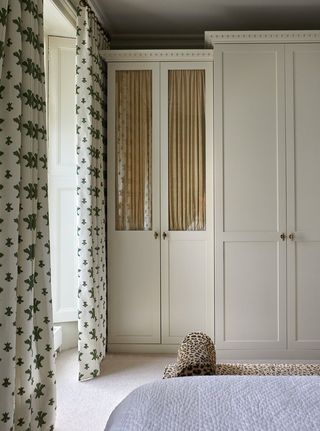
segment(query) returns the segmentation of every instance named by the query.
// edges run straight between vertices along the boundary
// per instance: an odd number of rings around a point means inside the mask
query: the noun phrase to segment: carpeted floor
[[[55,431],[103,431],[108,418],[114,408],[127,394],[140,385],[162,378],[164,367],[169,363],[175,361],[176,355],[128,354],[108,354],[103,362],[101,375],[97,378],[90,381],[79,383],[77,379],[78,372],[77,355],[76,348],[60,353],[57,360],[57,399],[58,405]]]

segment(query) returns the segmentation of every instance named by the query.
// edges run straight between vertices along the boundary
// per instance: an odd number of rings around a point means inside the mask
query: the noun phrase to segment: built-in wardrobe
[[[207,50],[169,51],[110,51],[104,54],[108,62],[109,98],[108,186],[109,300],[109,343],[112,351],[174,351],[186,332],[201,329],[214,338],[219,357],[226,359],[258,358],[273,359],[320,359],[320,42],[320,32],[205,32]]]
[[[156,351],[160,349],[175,349],[187,332],[200,329],[214,337],[213,300],[213,137],[212,115],[213,73],[212,50],[202,50],[195,52],[187,51],[110,51],[106,53],[108,60],[109,115],[108,162],[108,312],[109,316],[108,339],[111,350],[128,350]]]

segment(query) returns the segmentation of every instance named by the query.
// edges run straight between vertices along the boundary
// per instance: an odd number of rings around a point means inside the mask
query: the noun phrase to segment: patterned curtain
[[[104,180],[104,162],[106,147],[106,74],[105,64],[99,55],[99,50],[106,49],[110,46],[107,37],[97,21],[94,14],[84,1],[80,1],[77,11],[76,85],[77,100],[76,105],[77,127],[77,185],[78,205],[77,209],[78,221],[78,270],[79,288],[78,292],[79,364],[79,380],[84,381],[100,374],[100,363],[106,353],[106,323],[107,319],[106,300],[107,291],[106,282],[106,230]]]
[[[55,386],[51,299],[47,182],[47,165],[44,62],[42,0],[2,0],[0,7],[0,430],[53,430],[55,411]]]

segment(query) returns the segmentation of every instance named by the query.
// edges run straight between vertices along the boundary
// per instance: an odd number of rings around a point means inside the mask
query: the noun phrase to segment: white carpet
[[[103,362],[101,375],[93,380],[80,383],[77,379],[78,374],[77,351],[73,349],[60,353],[57,360],[57,401],[58,405],[55,431],[103,431],[108,418],[114,408],[127,394],[140,385],[162,378],[164,367],[169,363],[175,361],[177,355],[127,354],[108,354]]]

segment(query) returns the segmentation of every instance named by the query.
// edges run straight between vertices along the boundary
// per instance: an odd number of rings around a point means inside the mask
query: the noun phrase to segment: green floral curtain
[[[106,350],[106,323],[107,319],[106,298],[107,293],[106,280],[106,233],[104,179],[104,158],[106,150],[106,71],[105,66],[99,54],[99,50],[107,49],[109,45],[108,38],[98,23],[94,14],[84,1],[80,1],[77,11],[76,85],[77,147],[77,185],[78,205],[77,209],[78,221],[78,270],[79,288],[78,292],[79,364],[79,380],[87,380],[100,374],[100,362],[104,358]]]
[[[51,300],[47,181],[47,162],[45,96],[42,0],[1,0],[0,7],[0,430],[53,430],[55,411],[55,384]]]

